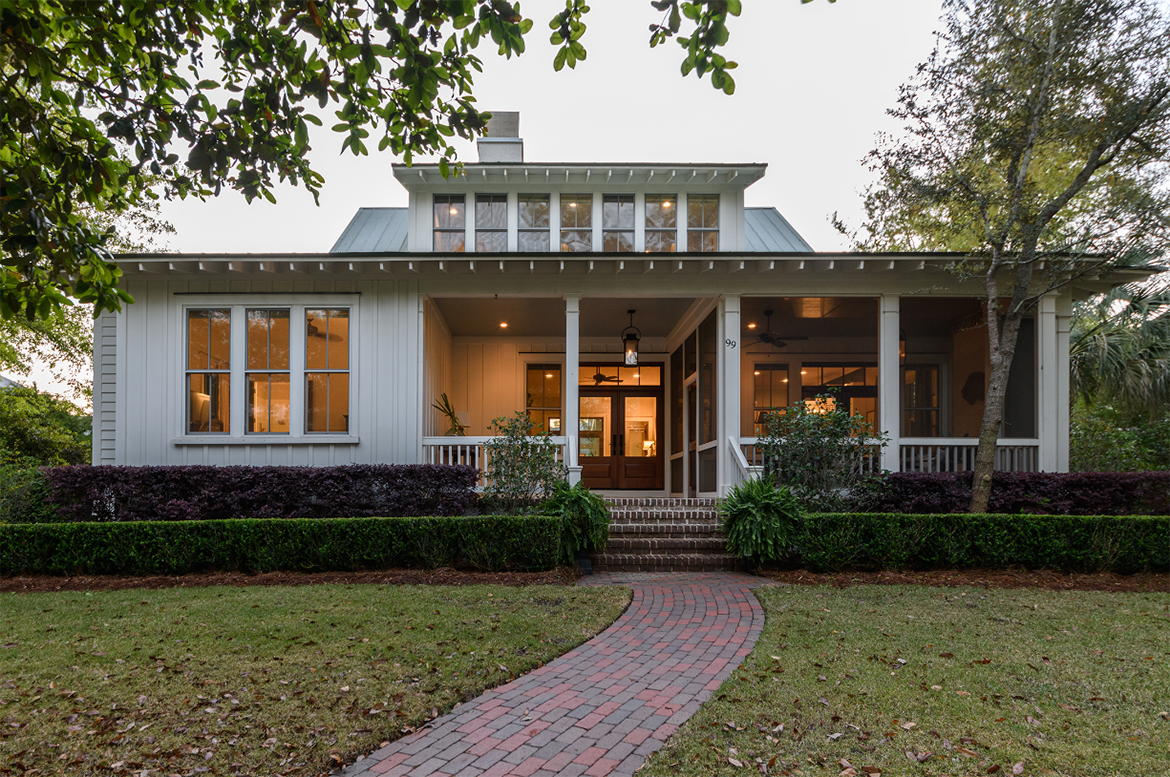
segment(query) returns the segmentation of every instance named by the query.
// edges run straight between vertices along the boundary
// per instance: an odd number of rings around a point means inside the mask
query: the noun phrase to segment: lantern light
[[[630,325],[623,330],[622,335],[624,355],[624,364],[627,366],[638,366],[638,351],[640,336],[640,330],[633,325],[633,315],[636,311],[632,309],[628,311],[630,318]]]

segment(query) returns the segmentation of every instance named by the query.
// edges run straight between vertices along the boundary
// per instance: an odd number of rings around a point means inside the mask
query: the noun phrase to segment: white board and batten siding
[[[127,279],[125,286],[136,300],[117,314],[103,314],[95,324],[95,358],[99,371],[95,379],[95,417],[100,420],[94,443],[94,463],[129,465],[327,465],[412,462],[417,459],[426,422],[417,409],[423,405],[419,393],[445,381],[441,365],[420,380],[423,317],[417,280],[222,278],[210,279]],[[215,305],[282,306],[292,299],[306,300],[317,294],[321,304],[333,306],[342,297],[355,307],[350,356],[350,430],[348,435],[331,435],[317,443],[311,433],[279,443],[268,437],[257,445],[246,438],[185,434],[184,346],[184,306]],[[242,391],[233,391],[232,403],[242,402]]]

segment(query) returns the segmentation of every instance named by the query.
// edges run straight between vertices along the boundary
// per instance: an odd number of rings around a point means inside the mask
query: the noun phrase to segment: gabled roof
[[[767,207],[747,207],[745,211],[745,226],[746,250],[750,252],[813,252],[812,247],[807,243],[775,208]]]
[[[394,253],[407,251],[407,208],[360,208],[331,249],[329,253]],[[778,212],[774,207],[745,208],[747,252],[812,252],[812,248]]]
[[[331,249],[329,253],[389,253],[405,251],[407,247],[408,225],[408,208],[382,208],[360,208]]]

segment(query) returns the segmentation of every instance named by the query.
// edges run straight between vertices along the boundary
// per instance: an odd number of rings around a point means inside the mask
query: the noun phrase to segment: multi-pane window
[[[561,381],[562,369],[559,364],[529,364],[527,368],[526,391],[526,408],[528,416],[533,425],[533,433],[559,435],[563,433],[561,422],[562,414],[561,410],[562,394]]]
[[[349,412],[349,353],[350,327],[349,310],[344,308],[309,309],[305,309],[306,329],[305,432],[347,432]]]
[[[477,194],[475,202],[475,224],[476,252],[503,252],[507,250],[507,196],[503,194]]]
[[[634,245],[634,195],[605,194],[603,198],[603,252],[632,252]]]
[[[550,197],[546,194],[520,194],[518,200],[518,250],[522,252],[546,252],[550,250]]]
[[[187,363],[186,378],[188,398],[187,407],[187,430],[193,433],[229,433],[230,429],[231,313],[230,309],[187,310]]]
[[[677,237],[677,196],[672,195],[645,195],[645,252],[675,252]]]
[[[719,195],[688,195],[687,202],[688,215],[687,220],[687,250],[691,252],[718,252],[719,218]]]
[[[753,414],[754,432],[757,436],[765,434],[769,415],[783,410],[788,404],[788,364],[766,363],[755,363],[754,368]]]
[[[248,309],[246,313],[246,380],[247,390],[246,431],[250,433],[290,433],[290,350],[290,311],[286,309]]]
[[[588,252],[592,250],[592,195],[561,195],[560,200],[561,221],[560,240],[560,250],[564,252]]]
[[[925,364],[907,364],[904,371],[903,403],[903,437],[934,437],[939,435],[939,373],[937,365]]]
[[[465,248],[465,195],[445,195],[435,194],[433,202],[433,215],[434,239],[433,250],[437,252],[463,252]]]

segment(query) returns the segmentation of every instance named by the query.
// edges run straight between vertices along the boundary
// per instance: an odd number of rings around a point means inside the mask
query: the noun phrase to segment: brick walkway
[[[524,777],[629,775],[700,707],[751,651],[763,627],[764,615],[750,589],[769,581],[733,573],[632,573],[595,575],[582,580],[583,585],[626,585],[634,589],[630,607],[609,629],[583,645],[528,674],[459,706],[424,729],[388,745],[342,771],[346,777],[446,776],[469,777]]]

